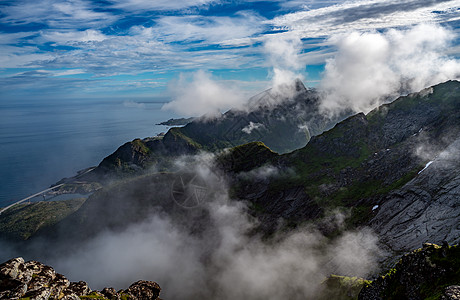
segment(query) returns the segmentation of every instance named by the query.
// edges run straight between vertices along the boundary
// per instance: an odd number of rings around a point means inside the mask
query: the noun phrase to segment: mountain
[[[365,115],[361,113],[347,118],[328,131],[312,137],[307,145],[290,153],[278,154],[261,142],[254,142],[234,147],[217,155],[208,167],[217,168],[217,173],[230,183],[231,197],[248,203],[252,214],[260,220],[260,229],[269,234],[282,226],[295,227],[306,222],[314,222],[325,234],[334,234],[337,229],[318,221],[326,218],[330,211],[339,211],[348,217],[346,227],[351,228],[369,224],[382,238],[383,246],[396,253],[409,250],[423,242],[441,242],[458,243],[460,234],[456,224],[459,208],[457,204],[458,190],[458,138],[460,131],[460,82],[449,81],[416,93],[402,97]],[[149,211],[158,209],[177,214],[181,220],[183,212],[172,199],[171,187],[181,177],[194,172],[192,166],[204,162],[191,160],[180,164],[191,166],[188,170],[177,172],[155,173],[132,177],[107,186],[90,197],[77,212],[60,222],[82,236],[94,234],[106,227],[121,228],[148,216]],[[185,135],[198,130],[204,124],[193,122],[182,128],[172,128],[163,139],[149,142],[138,140],[125,144],[101,163],[100,168],[118,156],[120,160],[135,162],[139,169],[143,161],[153,161],[155,157],[172,165],[180,153],[195,153],[204,144],[203,138],[197,142]],[[166,160],[156,150],[171,144],[174,135],[181,141],[181,151],[169,153]],[[301,89],[300,98],[307,101],[311,91]],[[267,170],[272,173],[264,176],[254,176]],[[231,111],[222,117],[227,121],[228,115],[236,113]],[[123,152],[132,153],[124,158]],[[131,156],[134,152],[144,154]],[[53,227],[52,232],[61,231]]]
[[[246,110],[238,109],[232,109],[219,116],[203,116],[192,120],[183,127],[170,128],[164,136],[158,136],[141,140],[137,139],[123,145],[112,154],[104,159],[94,171],[85,177],[91,180],[98,180],[98,177],[109,177],[114,174],[122,176],[140,172],[144,169],[154,167],[160,170],[166,170],[171,168],[171,159],[179,155],[190,154],[195,154],[202,150],[209,151],[216,151],[255,141],[260,141],[264,143],[274,151],[280,153],[286,153],[305,146],[312,136],[317,135],[330,128],[346,114],[339,116],[335,119],[331,119],[319,113],[320,98],[317,91],[313,89],[306,89],[301,80],[296,80],[286,95],[282,95],[270,89],[249,99]]]
[[[444,239],[451,243],[458,242],[459,232],[456,226],[459,214],[458,197],[458,138],[460,131],[460,82],[450,81],[420,92],[400,98],[389,104],[384,105],[366,115],[360,113],[340,122],[332,129],[312,138],[306,146],[291,153],[277,156],[264,163],[277,168],[279,175],[264,181],[236,180],[235,196],[260,207],[259,216],[268,227],[276,228],[276,220],[283,218],[294,225],[322,217],[331,209],[343,208],[344,213],[350,214],[347,224],[351,227],[370,224],[382,237],[389,249],[405,251],[423,242],[440,242]],[[434,162],[424,169],[430,161]],[[261,168],[262,163],[254,168]]]
[[[459,242],[460,230],[458,226],[459,207],[460,99],[460,81],[448,81],[409,95],[401,97],[366,114],[358,113],[343,120],[330,129],[312,136],[307,144],[291,152],[279,154],[262,141],[253,141],[225,149],[233,141],[241,141],[243,130],[250,122],[239,125],[233,138],[225,142],[217,137],[228,124],[237,124],[235,115],[242,114],[247,118],[253,113],[229,111],[220,118],[195,121],[181,128],[173,128],[163,137],[138,140],[125,144],[100,164],[96,171],[82,174],[121,174],[117,180],[108,182],[100,189],[92,194],[75,212],[40,229],[18,247],[22,250],[32,247],[35,252],[40,246],[49,256],[74,250],[75,241],[83,243],[103,232],[120,232],[134,224],[142,224],[152,216],[166,216],[173,227],[194,237],[210,236],[212,241],[203,238],[210,250],[217,246],[220,228],[214,222],[210,209],[214,201],[223,201],[220,197],[236,206],[243,202],[241,213],[258,226],[245,233],[249,236],[259,236],[269,241],[296,228],[313,228],[331,240],[349,230],[355,230],[364,226],[371,227],[379,239],[379,245],[386,253],[381,265],[387,266],[398,260],[405,252],[425,243],[445,243],[442,248],[428,246],[421,250],[424,258],[409,259],[414,266],[395,270],[408,270],[407,274],[393,277],[394,269],[383,279],[375,279],[361,294],[362,299],[378,299],[394,293],[396,299],[424,299],[411,297],[414,290],[419,296],[448,294],[456,290],[450,286],[460,283],[442,279],[442,290],[424,286],[424,278],[415,290],[405,283],[414,283],[412,275],[421,270],[427,274],[440,266],[455,279],[457,275],[444,268],[446,254],[451,259],[458,258],[458,246],[446,248],[446,243],[455,244]],[[366,281],[332,278],[326,286],[343,286],[354,295]],[[275,112],[283,107],[270,105],[261,106],[259,101],[266,98],[262,95],[255,99],[259,115],[267,114],[267,120],[279,120]],[[310,104],[313,91],[299,89],[298,99]],[[290,136],[282,136],[277,140],[291,139],[291,146],[300,141],[295,139],[297,130]],[[298,128],[298,123],[285,121],[285,126]],[[311,117],[315,124],[321,124],[322,117]],[[334,222],[337,216],[345,222]],[[27,218],[21,216],[14,219],[20,221]],[[224,202],[220,208],[228,209]]]

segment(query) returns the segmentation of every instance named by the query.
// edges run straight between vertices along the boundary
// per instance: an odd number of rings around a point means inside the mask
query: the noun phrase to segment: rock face
[[[388,195],[382,203],[377,214],[371,220],[370,224],[379,235],[385,244],[395,251],[406,251],[414,248],[422,242],[433,242],[440,243],[444,240],[457,245],[460,241],[460,201],[460,139],[457,139],[439,154],[412,180],[400,189]]]
[[[427,243],[420,249],[403,256],[393,269],[384,275],[379,277],[370,284],[364,287],[361,291],[358,298],[360,300],[382,300],[405,299],[413,300],[432,299],[459,299],[460,289],[458,285],[460,282],[460,246],[450,246],[446,243],[442,246]]]
[[[157,283],[149,281],[139,281],[131,285],[128,289],[117,292],[112,288],[106,288],[99,292],[91,290],[86,282],[71,282],[62,275],[55,272],[53,268],[36,261],[31,261],[25,262],[24,259],[19,257],[10,260],[0,265],[0,299],[26,299],[35,300],[58,299],[71,300],[84,298],[112,300],[113,299],[141,299],[146,300],[153,299],[158,299],[161,289]]]
[[[415,248],[424,241],[458,243],[460,238],[458,219],[460,215],[459,197],[460,169],[460,140],[460,81],[450,81],[421,92],[402,97],[367,114],[357,114],[339,123],[332,129],[312,138],[306,146],[291,153],[277,157],[268,162],[278,169],[280,176],[262,182],[248,181],[238,181],[237,196],[261,208],[259,214],[263,224],[275,224],[280,218],[296,224],[323,216],[325,212],[341,207],[350,212],[349,225],[371,225],[383,239],[390,250],[403,252]],[[423,168],[432,160],[427,169]]]

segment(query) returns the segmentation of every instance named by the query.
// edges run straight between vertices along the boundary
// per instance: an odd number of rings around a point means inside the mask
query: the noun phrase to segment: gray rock
[[[62,275],[60,274],[56,274],[55,278],[51,281],[49,285],[52,295],[56,295],[59,296],[65,289],[69,287],[70,283],[70,281]]]
[[[53,268],[36,261],[24,262],[23,258],[14,258],[0,265],[0,299],[11,299],[30,298],[30,300],[45,300],[49,299],[78,300],[83,296],[89,296],[99,299],[107,298],[111,300],[117,300],[128,297],[128,299],[158,299],[161,289],[157,283],[149,281],[139,281],[133,284],[125,291],[116,292],[114,288],[105,288],[100,292],[92,292],[87,283],[83,281],[75,282],[70,283],[68,279],[64,276],[55,272]]]
[[[133,297],[133,299],[146,300],[151,300],[156,299],[159,297],[161,289],[159,285],[157,283],[150,281],[145,281],[141,280],[132,284],[126,291],[127,293]]]
[[[78,296],[85,296],[92,292],[91,291],[91,290],[86,282],[82,281],[78,281],[80,282],[71,282],[69,286],[64,292],[71,292],[68,294],[75,294]]]
[[[456,285],[452,285],[454,286],[449,286],[445,288],[444,294],[441,298],[441,300],[456,300],[460,299],[460,286]]]
[[[111,300],[117,300],[122,298],[120,296],[114,288],[104,288],[101,292],[101,294],[105,296],[107,298]]]
[[[66,295],[61,298],[61,300],[81,300],[81,298],[80,298],[75,294],[68,294],[70,295]]]
[[[417,247],[424,242],[430,242],[456,244],[460,242],[460,201],[460,157],[459,153],[460,147],[460,138],[455,141],[444,151],[424,170],[399,190],[389,195],[383,202],[378,212],[370,223],[373,228],[380,236],[384,244],[394,251],[406,251]]]
[[[30,298],[30,300],[46,300],[50,298],[51,294],[51,292],[49,288],[45,287],[41,287],[41,288],[35,290],[31,290],[24,294],[23,298]]]
[[[23,266],[24,262],[24,258],[18,257],[20,258],[15,258],[8,261],[0,265],[0,276],[3,277],[7,278],[16,279],[18,276],[20,266]]]

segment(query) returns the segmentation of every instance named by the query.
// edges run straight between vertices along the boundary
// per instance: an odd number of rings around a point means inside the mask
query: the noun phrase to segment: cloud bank
[[[460,61],[449,57],[445,54],[455,37],[453,32],[443,27],[436,25],[423,24],[404,30],[391,29],[383,33],[375,32],[367,32],[363,33],[355,32],[348,34],[332,37],[329,42],[337,47],[337,54],[332,58],[327,60],[323,77],[320,84],[320,88],[324,94],[324,100],[322,104],[323,111],[332,114],[347,110],[366,113],[386,101],[391,100],[398,95],[418,91],[426,87],[451,79],[460,78]]]
[[[292,96],[295,89],[293,85],[296,79],[304,79],[300,72],[305,67],[299,58],[299,54],[302,48],[302,43],[300,39],[297,35],[285,34],[283,35],[275,35],[268,37],[265,42],[264,47],[272,68],[272,89],[271,93],[274,95]]]
[[[229,87],[220,82],[213,80],[210,74],[204,71],[200,70],[192,74],[191,78],[183,74],[180,75],[179,79],[170,83],[169,90],[172,95],[172,101],[164,105],[162,109],[172,110],[184,116],[200,116],[204,114],[213,115],[219,115],[222,111],[227,110],[233,107],[240,107],[246,101],[246,97],[238,89]]]
[[[283,232],[269,240],[252,233],[259,223],[249,213],[244,203],[233,200],[228,196],[226,184],[209,168],[212,164],[210,155],[197,158],[200,163],[195,170],[207,184],[208,196],[201,206],[194,209],[184,209],[179,221],[164,212],[153,213],[148,220],[131,226],[120,232],[107,231],[77,248],[72,254],[59,258],[54,257],[50,262],[57,270],[73,280],[86,280],[96,289],[111,285],[118,289],[124,288],[136,279],[155,280],[162,286],[162,297],[170,299],[313,299],[319,291],[322,280],[332,272],[344,275],[364,276],[375,269],[379,251],[376,238],[368,229],[346,232],[331,242],[313,228],[305,227],[289,232]],[[190,232],[190,221],[196,213],[196,209],[205,211],[208,216],[200,232]]]

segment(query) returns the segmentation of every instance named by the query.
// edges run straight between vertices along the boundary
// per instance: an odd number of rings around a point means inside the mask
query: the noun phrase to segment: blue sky
[[[3,101],[25,98],[134,97],[168,99],[179,80],[202,69],[213,80],[253,94],[270,86],[275,68],[288,69],[301,76],[306,84],[312,86],[318,84],[326,61],[338,54],[334,37],[350,32],[387,31],[392,28],[409,28],[418,24],[438,24],[452,33],[446,55],[459,58],[460,1],[456,0],[366,0],[344,1],[323,0],[259,1],[189,0],[4,0],[0,2],[0,94]],[[290,49],[278,48],[278,41],[292,40]],[[289,60],[292,55],[295,62]]]

